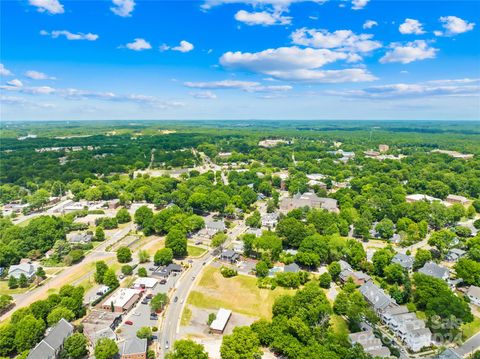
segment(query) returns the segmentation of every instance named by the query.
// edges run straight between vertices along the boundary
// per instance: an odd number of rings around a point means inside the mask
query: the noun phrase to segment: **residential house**
[[[163,267],[159,267],[156,271],[151,274],[155,276],[167,277],[172,273],[180,273],[183,269],[181,265],[175,263],[171,263],[168,265]]]
[[[73,325],[63,318],[54,326],[50,329],[44,339],[33,348],[28,355],[26,359],[56,359],[60,357],[60,353],[64,342],[66,338],[73,334],[74,329]]]
[[[418,272],[440,279],[447,280],[449,277],[449,269],[439,265],[433,262],[428,262],[421,268],[420,268]]]
[[[340,272],[339,276],[340,280],[344,283],[348,281],[350,277],[356,285],[362,285],[371,280],[371,277],[367,274],[361,271],[356,271],[350,268],[351,269],[345,269]]]
[[[223,333],[228,322],[231,317],[233,311],[222,308],[220,308],[217,313],[216,316],[215,320],[210,324],[210,331],[217,334],[223,334]]]
[[[240,258],[239,254],[234,251],[230,249],[226,249],[228,250],[223,250],[221,254],[220,255],[220,259],[227,262],[234,263]]]
[[[263,232],[262,229],[258,228],[250,228],[248,229],[247,229],[246,233],[249,234],[253,234],[257,237],[260,237],[261,236]]]
[[[136,303],[140,300],[141,295],[141,291],[136,289],[126,288],[119,288],[113,295],[106,299],[102,306],[103,310],[109,310],[115,312],[127,312],[134,307]]]
[[[422,348],[431,346],[431,338],[432,334],[429,328],[419,328],[409,331],[404,340],[404,342],[411,351],[415,352],[419,352]]]
[[[414,259],[414,258],[408,255],[400,253],[396,253],[394,257],[392,259],[392,263],[394,263],[398,264],[408,271],[411,271],[413,267]]]
[[[93,239],[93,235],[86,232],[82,232],[84,233],[71,233],[67,235],[67,239],[69,243],[76,244],[86,244],[90,243]]]
[[[373,357],[388,358],[390,357],[390,352],[387,347],[383,346],[382,341],[378,338],[376,338],[372,330],[367,330],[369,331],[364,331],[356,333],[349,334],[349,339],[353,346],[355,344],[360,344],[363,348],[365,352],[369,354]]]
[[[290,264],[284,266],[284,268],[283,272],[294,273],[298,273],[300,271],[300,267],[294,262]]]
[[[29,263],[21,263],[17,265],[11,265],[8,272],[8,276],[10,277],[14,277],[18,280],[20,278],[22,274],[25,275],[28,280],[30,280],[34,277],[36,272],[36,268],[33,264]]]
[[[445,258],[447,261],[454,262],[458,261],[461,258],[465,256],[467,252],[461,249],[457,248],[452,248],[447,254]]]
[[[359,290],[364,297],[367,301],[373,308],[376,313],[382,318],[383,316],[383,312],[388,308],[397,305],[396,302],[372,281],[369,281],[360,286]]]
[[[127,339],[122,343],[120,345],[120,359],[147,359],[147,339],[141,339],[135,336],[131,338]]]
[[[480,287],[471,285],[466,294],[469,299],[470,299],[471,303],[476,304],[474,305],[480,306]]]
[[[226,226],[224,221],[223,220],[219,221],[214,221],[210,220],[205,222],[205,228],[207,232],[208,235],[212,236],[219,232],[223,232],[226,230]]]
[[[263,215],[262,215],[261,219],[262,227],[273,228],[277,225],[278,221],[278,214],[276,213],[267,213]]]

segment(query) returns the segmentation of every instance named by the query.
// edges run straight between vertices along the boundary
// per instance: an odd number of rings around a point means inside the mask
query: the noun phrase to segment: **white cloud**
[[[418,20],[414,19],[406,18],[404,22],[399,27],[399,32],[403,34],[414,34],[418,35],[426,33],[423,29],[423,24],[418,21]]]
[[[202,91],[198,92],[191,92],[190,95],[198,99],[216,99],[217,97],[213,92],[209,91]]]
[[[189,88],[212,89],[245,89],[245,88],[258,86],[261,84],[257,82],[246,81],[232,80],[221,80],[223,81],[200,82],[185,82],[184,85]]]
[[[153,96],[138,94],[118,94],[111,92],[100,92],[70,88],[54,88],[47,86],[35,87],[19,86],[12,81],[4,86],[0,86],[1,90],[31,95],[47,96],[57,96],[64,99],[74,101],[87,100],[110,101],[130,103],[137,103],[151,106],[157,108],[179,107],[184,105],[182,102],[166,100]]]
[[[122,17],[130,17],[133,11],[136,4],[135,1],[131,0],[112,0],[112,2],[114,6],[109,9],[115,14]]]
[[[284,48],[269,49],[256,53],[228,52],[223,55],[220,59],[220,63],[227,68],[251,71],[257,73],[265,74],[280,80],[315,82],[322,83],[370,81],[377,79],[365,69],[357,68],[337,70],[319,70],[319,68],[327,64],[340,60],[358,60],[355,56],[342,52],[338,52],[327,49],[315,49],[309,48],[301,49],[297,47],[282,47]]]
[[[184,86],[191,88],[210,89],[239,89],[248,92],[283,92],[291,90],[293,87],[289,85],[262,85],[261,83],[252,81],[228,80],[221,80],[223,81],[200,82],[185,82]]]
[[[458,17],[454,16],[447,16],[443,17],[440,17],[439,20],[442,24],[443,28],[447,31],[434,31],[435,36],[453,36],[470,31],[475,27],[475,23],[470,23]]]
[[[279,25],[287,25],[291,23],[291,17],[283,16],[280,11],[270,12],[266,11],[256,12],[250,12],[243,10],[239,10],[235,15],[235,19],[248,25],[260,25],[264,26]]]
[[[399,43],[394,43],[390,44],[390,50],[380,59],[380,63],[401,62],[399,63],[407,64],[416,61],[428,59],[435,58],[438,49],[429,46],[426,41],[422,40],[416,40],[403,45]]]
[[[11,71],[6,68],[1,62],[0,64],[0,75],[3,76],[9,76],[13,75]]]
[[[408,98],[429,97],[452,96],[477,96],[480,91],[480,85],[466,85],[458,81],[463,81],[466,79],[461,79],[459,80],[442,80],[430,81],[422,83],[407,84],[403,83],[374,86],[359,90],[335,91],[329,91],[326,93],[333,95],[337,95],[346,97],[376,99],[395,99]],[[457,85],[439,85],[443,83],[451,83]]]
[[[56,78],[54,77],[48,76],[47,74],[40,72],[32,70],[30,70],[25,73],[25,76],[31,79],[36,80],[53,80]]]
[[[124,46],[131,50],[135,51],[139,51],[151,49],[152,47],[149,42],[142,38],[135,38],[133,42],[129,43],[128,43]]]
[[[225,4],[246,4],[251,5],[256,7],[261,6],[272,6],[278,9],[287,9],[293,3],[310,2],[319,4],[323,4],[327,0],[204,0],[206,1],[200,6],[205,10],[211,9],[213,7]]]
[[[362,25],[363,29],[369,29],[375,26],[378,26],[378,23],[376,21],[372,20],[368,20]]]
[[[18,79],[14,79],[12,80],[7,82],[7,85],[20,88],[21,87],[23,87],[23,83]]]
[[[312,29],[302,28],[295,31],[291,34],[292,42],[298,45],[309,46],[317,48],[338,49],[342,51],[361,52],[370,52],[381,47],[382,46],[380,42],[371,40],[374,35],[368,34],[362,34],[358,35],[349,30],[338,30],[333,32],[323,29]]]
[[[352,0],[352,7],[350,7],[354,10],[360,10],[364,8],[367,4],[370,1],[368,0]]]
[[[39,35],[46,36],[51,36],[51,38],[58,38],[62,36],[63,36],[68,40],[83,40],[94,41],[98,39],[99,35],[91,33],[73,33],[69,31],[65,30],[57,30],[49,32],[45,30],[41,30]]]
[[[57,0],[29,0],[29,4],[36,7],[38,12],[47,12],[51,14],[59,14],[64,13],[64,9],[62,4]]]
[[[171,48],[171,50],[185,53],[193,50],[194,49],[194,45],[188,41],[182,40],[178,46]]]

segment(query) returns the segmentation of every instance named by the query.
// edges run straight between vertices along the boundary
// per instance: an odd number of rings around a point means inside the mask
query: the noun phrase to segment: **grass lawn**
[[[332,326],[333,331],[337,334],[342,335],[348,335],[349,333],[348,325],[344,318],[338,315],[334,314],[332,314],[330,318],[330,322]]]
[[[4,280],[0,281],[0,293],[3,294],[9,295],[16,294],[20,294],[26,292],[29,288],[30,287],[25,288],[21,288],[11,289],[8,287],[8,281],[2,281]]]
[[[208,266],[203,272],[198,285],[190,294],[187,303],[202,308],[206,308],[217,309],[221,307],[246,315],[268,319],[271,319],[271,309],[276,298],[284,294],[294,294],[295,290],[281,288],[277,288],[273,291],[268,289],[259,289],[256,284],[258,279],[249,276],[241,275],[231,278],[224,278],[220,273],[219,268],[215,268]]]
[[[152,258],[153,257],[157,250],[161,249],[165,247],[165,240],[164,238],[154,237],[145,237],[145,244],[143,244],[141,249],[146,249]]]
[[[207,251],[203,248],[191,245],[189,245],[187,246],[188,256],[191,257],[198,257],[204,254]]]
[[[181,319],[181,325],[184,326],[188,325],[192,317],[192,312],[190,308],[186,305],[183,311]]]
[[[480,318],[478,317],[474,317],[474,321],[470,323],[463,324],[461,327],[462,333],[462,340],[466,340],[475,334],[477,334],[480,330]]]

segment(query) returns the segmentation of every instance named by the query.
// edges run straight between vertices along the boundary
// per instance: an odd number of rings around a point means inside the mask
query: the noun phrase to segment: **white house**
[[[474,305],[480,306],[480,287],[474,286],[472,284],[466,294],[469,299],[470,299],[471,303],[476,304]]]
[[[30,263],[21,263],[19,264],[10,266],[9,271],[8,273],[9,277],[14,277],[18,280],[23,273],[29,280],[35,275],[36,269],[34,265]]]
[[[267,213],[263,215],[261,219],[262,225],[264,227],[273,228],[277,225],[278,221],[278,214],[276,213]]]

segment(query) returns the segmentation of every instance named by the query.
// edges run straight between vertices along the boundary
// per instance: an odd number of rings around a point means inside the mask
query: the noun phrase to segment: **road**
[[[164,358],[165,354],[169,351],[177,338],[183,309],[191,289],[196,279],[199,275],[204,267],[208,265],[215,257],[212,252],[208,252],[204,256],[193,261],[191,266],[182,276],[176,284],[174,293],[172,296],[170,304],[166,307],[165,316],[160,331],[159,346],[160,358]],[[241,234],[244,233],[247,228],[243,221],[237,221],[236,226],[228,231],[228,240],[225,244],[226,247]],[[174,297],[178,297],[178,302],[174,301]],[[168,350],[166,348],[168,342]]]
[[[48,296],[48,291],[52,288],[61,288],[63,285],[71,283],[72,278],[70,278],[75,272],[81,270],[87,264],[108,258],[112,258],[115,254],[104,251],[109,245],[114,243],[125,236],[134,228],[134,224],[130,222],[130,224],[115,232],[106,240],[95,249],[88,253],[85,257],[83,261],[66,268],[60,273],[54,277],[48,280],[44,284],[24,293],[15,296],[15,307],[11,310],[3,314],[0,318],[0,323],[8,318],[9,318],[13,311],[29,305],[33,302],[44,298]],[[83,277],[87,277],[93,273],[93,269],[85,273]]]
[[[454,351],[458,353],[460,355],[464,357],[471,354],[477,350],[480,349],[480,332],[473,336],[462,345],[456,349]]]

